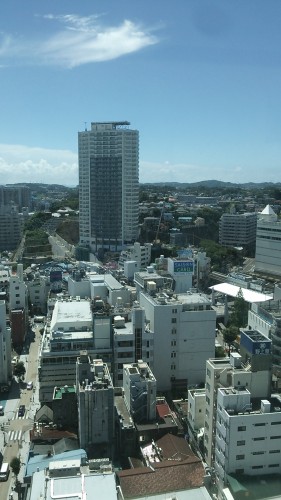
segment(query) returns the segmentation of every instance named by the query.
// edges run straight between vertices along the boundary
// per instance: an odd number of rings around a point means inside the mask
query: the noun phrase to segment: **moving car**
[[[29,390],[32,390],[33,388],[33,382],[31,381],[30,380],[27,384],[26,388]]]
[[[25,405],[20,405],[18,411],[18,417],[24,416],[25,412]]]

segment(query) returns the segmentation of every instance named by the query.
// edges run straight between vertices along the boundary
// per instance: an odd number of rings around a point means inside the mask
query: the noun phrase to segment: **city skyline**
[[[74,186],[78,184],[78,155],[77,132],[91,127],[91,122],[128,120],[132,128],[140,130],[140,182],[194,182],[213,179],[237,183],[252,182],[281,182],[280,103],[281,64],[280,59],[281,35],[279,27],[281,5],[273,1],[250,0],[227,3],[222,0],[177,0],[176,4],[166,0],[156,0],[152,3],[106,0],[94,4],[89,0],[79,4],[73,0],[43,3],[31,0],[23,6],[19,0],[12,0],[1,5],[0,50],[1,98],[0,169],[1,183],[34,182],[53,183]]]

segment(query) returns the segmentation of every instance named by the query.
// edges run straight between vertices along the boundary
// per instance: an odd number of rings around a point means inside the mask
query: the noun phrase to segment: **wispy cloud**
[[[0,177],[4,184],[24,182],[32,182],[53,183],[71,186],[78,185],[78,172],[77,155],[71,151],[67,150],[56,150],[41,148],[22,146],[24,145],[12,145],[0,144]]]
[[[0,62],[6,63],[13,57],[13,63],[20,64],[54,65],[71,68],[86,64],[112,60],[137,51],[149,46],[156,44],[159,40],[152,30],[130,20],[124,20],[120,25],[106,25],[101,22],[100,16],[93,15],[86,17],[71,14],[58,16],[50,14],[44,16],[44,20],[52,22],[52,30],[55,23],[59,23],[57,31],[44,39],[33,38],[13,37],[8,34],[0,33]]]

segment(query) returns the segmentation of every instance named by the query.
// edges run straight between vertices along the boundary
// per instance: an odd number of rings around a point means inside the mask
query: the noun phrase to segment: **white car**
[[[30,380],[27,384],[26,388],[29,390],[32,390],[33,388],[33,382],[31,381]]]

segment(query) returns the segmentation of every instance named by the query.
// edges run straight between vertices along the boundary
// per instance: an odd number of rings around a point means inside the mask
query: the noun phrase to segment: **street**
[[[38,392],[37,373],[39,349],[41,339],[40,325],[36,327],[34,341],[30,343],[29,352],[21,356],[21,360],[24,360],[26,367],[25,382],[33,380],[34,390],[21,389],[19,395],[17,382],[14,381],[6,402],[4,416],[0,417],[0,423],[2,431],[0,442],[0,448],[3,455],[3,462],[10,462],[13,457],[19,457],[21,461],[21,469],[18,478],[22,483],[23,474],[29,447],[29,430],[33,428],[34,416],[39,407],[38,398]],[[0,499],[5,500],[9,498],[9,493],[14,489],[15,479],[11,470],[8,481],[0,483]],[[18,411],[19,405],[25,405],[25,413],[23,417],[18,417]],[[17,499],[17,493],[13,492],[13,498]]]

